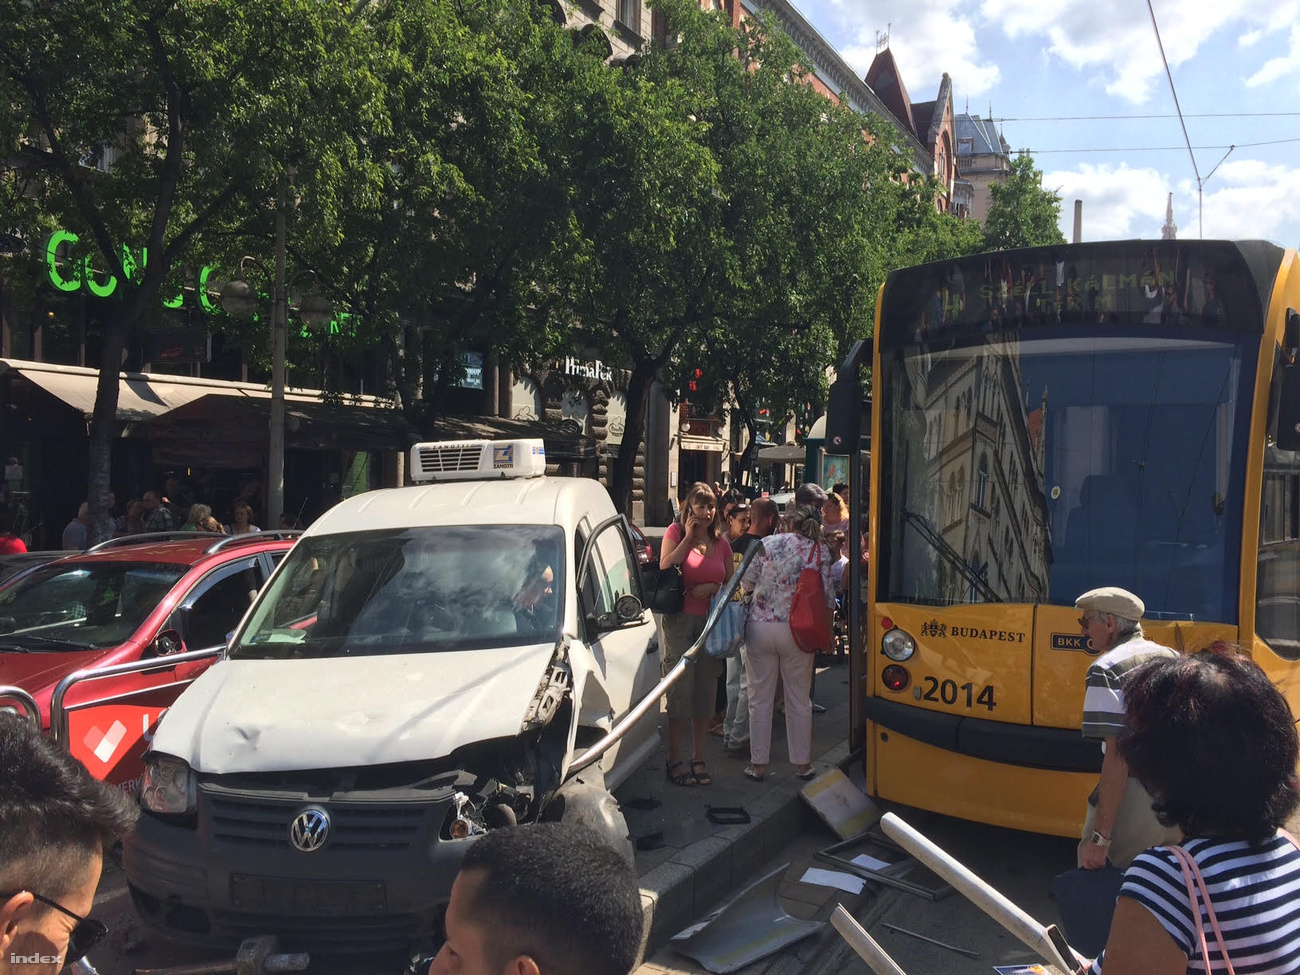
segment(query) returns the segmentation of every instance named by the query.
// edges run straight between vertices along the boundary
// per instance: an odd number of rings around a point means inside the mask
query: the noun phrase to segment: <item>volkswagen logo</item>
[[[295,848],[304,852],[311,852],[320,848],[328,837],[330,829],[330,819],[326,810],[318,806],[309,806],[301,811],[294,819],[289,830],[289,838]]]

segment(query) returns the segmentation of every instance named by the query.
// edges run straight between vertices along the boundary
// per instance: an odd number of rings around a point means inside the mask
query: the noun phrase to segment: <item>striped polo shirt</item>
[[[1280,832],[1257,847],[1243,840],[1191,839],[1182,844],[1200,868],[1224,938],[1229,958],[1237,975],[1293,975],[1300,972],[1300,851]],[[1185,883],[1178,861],[1167,847],[1156,847],[1137,856],[1126,872],[1120,894],[1137,902],[1152,914],[1188,957],[1188,973],[1206,972]],[[1199,910],[1205,933],[1212,974],[1227,971],[1203,906]],[[1104,954],[1094,962],[1090,975],[1102,975]]]
[[[1105,653],[1089,666],[1085,680],[1086,686],[1082,721],[1082,732],[1085,737],[1100,739],[1117,737],[1125,728],[1125,705],[1122,685],[1129,674],[1144,663],[1160,657],[1177,657],[1176,651],[1135,635]]]

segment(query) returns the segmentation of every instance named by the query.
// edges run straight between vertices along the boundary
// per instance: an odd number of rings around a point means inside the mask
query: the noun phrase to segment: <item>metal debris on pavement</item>
[[[789,864],[778,867],[746,888],[720,908],[677,934],[669,943],[675,951],[700,963],[705,969],[718,975],[734,972],[757,960],[768,956],[823,929],[826,922],[800,920],[786,913],[779,900],[780,881]]]
[[[839,768],[832,768],[801,789],[801,796],[811,806],[818,816],[844,840],[860,835],[873,826],[880,819],[881,811]]]
[[[980,952],[943,942],[911,930],[886,922],[882,922],[882,926],[893,932],[909,936],[917,940],[943,948],[965,956],[974,960],[980,960]]]
[[[907,975],[888,954],[852,916],[842,905],[837,905],[830,919],[834,928],[854,951],[868,966],[875,975]]]
[[[928,838],[894,814],[890,813],[882,817],[881,826],[885,833],[918,860],[948,882],[974,904],[1048,963],[1066,972],[1075,971],[1085,959],[1071,948],[1056,925],[1044,926]]]
[[[866,880],[882,884],[936,902],[952,894],[954,889],[941,879],[937,884],[927,886],[914,879],[904,879],[901,875],[915,865],[915,861],[896,843],[888,837],[874,832],[868,832],[814,853],[815,858]],[[868,845],[881,853],[882,857],[864,856],[847,859],[837,854],[860,845]],[[880,867],[873,867],[872,863],[885,863]]]

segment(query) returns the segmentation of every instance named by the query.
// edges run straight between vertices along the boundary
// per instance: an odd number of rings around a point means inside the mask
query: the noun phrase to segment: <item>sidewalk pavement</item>
[[[803,918],[828,914],[840,898],[850,898],[838,890],[797,883],[814,852],[836,842],[837,836],[816,817],[799,792],[807,783],[796,779],[786,753],[784,723],[778,716],[773,729],[772,759],[765,782],[752,782],[742,775],[748,756],[732,757],[723,752],[720,738],[709,736],[706,759],[713,783],[706,787],[681,788],[666,781],[664,736],[654,756],[615,792],[634,840],[647,928],[646,962],[638,975],[704,970],[664,946],[672,936],[761,876],[761,870],[779,865],[787,854],[797,861],[787,873],[780,890],[790,914]],[[814,699],[828,710],[813,717],[814,765],[822,772],[847,760],[848,709],[847,666],[838,665],[818,669]],[[752,819],[748,824],[725,826],[709,822],[708,808],[741,807]],[[745,972],[765,972],[770,969],[749,967]],[[807,943],[793,947],[807,952]]]

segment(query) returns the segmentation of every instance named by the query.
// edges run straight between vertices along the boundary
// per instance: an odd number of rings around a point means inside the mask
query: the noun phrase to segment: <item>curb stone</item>
[[[776,857],[791,839],[809,826],[822,826],[821,821],[802,799],[801,790],[805,783],[791,776],[775,781],[768,792],[750,806],[751,824],[731,826],[696,840],[641,876],[640,885],[645,916],[642,958],[649,959],[666,946],[673,936],[748,883],[763,864]],[[813,760],[818,768],[841,764],[850,754],[845,740]],[[826,908],[826,917],[833,906]]]

